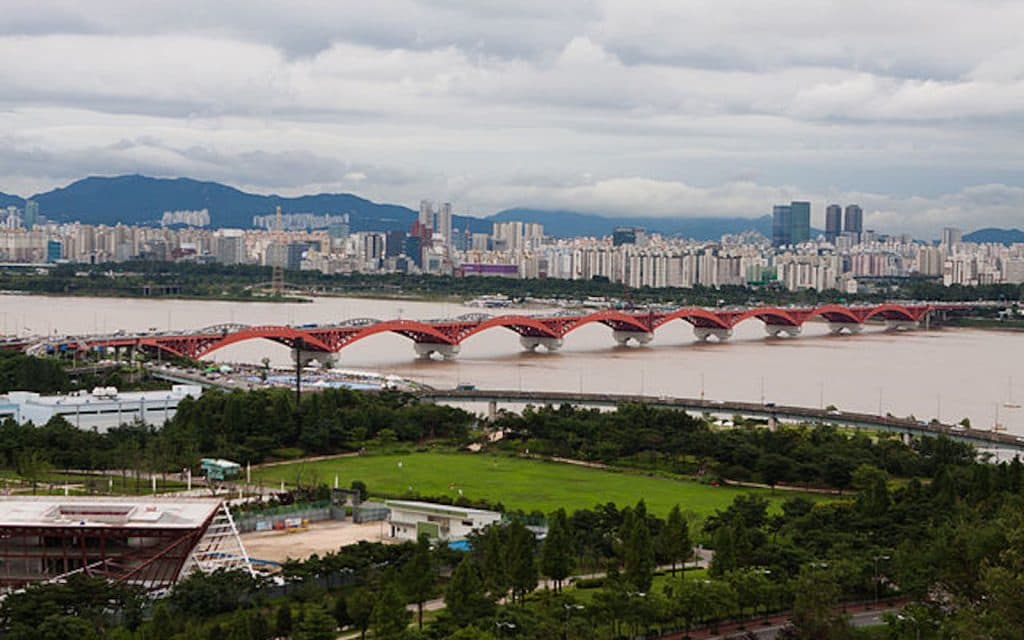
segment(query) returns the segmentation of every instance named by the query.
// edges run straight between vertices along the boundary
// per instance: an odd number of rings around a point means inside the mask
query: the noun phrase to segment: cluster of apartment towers
[[[773,209],[773,233],[772,240],[774,246],[794,246],[810,240],[810,203],[805,201],[794,201],[787,205],[776,205]],[[847,234],[853,236],[854,242],[858,242],[863,230],[863,209],[854,203],[845,207],[845,215],[842,207],[837,204],[831,204],[826,207],[825,224],[825,236],[827,241],[834,243],[839,236]]]

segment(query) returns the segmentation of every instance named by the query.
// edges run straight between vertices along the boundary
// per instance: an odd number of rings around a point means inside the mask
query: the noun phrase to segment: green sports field
[[[735,496],[744,493],[761,493],[778,503],[795,492],[779,492],[773,496],[767,490],[714,487],[690,481],[650,477],[632,473],[588,468],[572,464],[481,454],[459,453],[413,453],[402,455],[372,455],[307,462],[300,462],[254,470],[254,479],[295,485],[300,476],[303,484],[322,483],[333,485],[336,474],[342,487],[347,487],[354,480],[365,481],[371,494],[395,496],[414,493],[424,497],[449,496],[456,498],[460,489],[465,497],[503,503],[507,508],[547,512],[562,507],[570,512],[610,501],[621,507],[643,499],[653,512],[664,516],[675,504],[702,517],[730,504]],[[821,496],[809,495],[814,500]]]

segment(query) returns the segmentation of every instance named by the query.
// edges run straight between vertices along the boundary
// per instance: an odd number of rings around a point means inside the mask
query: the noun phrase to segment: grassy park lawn
[[[293,463],[253,470],[254,480],[294,485],[300,480],[303,485],[322,483],[333,485],[336,474],[342,487],[347,487],[354,479],[365,482],[371,494],[395,497],[418,495],[426,497],[449,496],[457,499],[460,489],[466,498],[502,502],[508,509],[537,510],[547,513],[563,506],[568,512],[610,502],[620,507],[635,503],[642,498],[652,512],[664,517],[675,503],[702,518],[729,505],[737,495],[751,493],[766,495],[777,507],[787,496],[804,495],[817,500],[822,496],[781,491],[773,495],[768,490],[710,486],[691,481],[644,476],[636,473],[588,468],[570,464],[483,454],[455,453],[411,453],[399,455],[372,455]]]

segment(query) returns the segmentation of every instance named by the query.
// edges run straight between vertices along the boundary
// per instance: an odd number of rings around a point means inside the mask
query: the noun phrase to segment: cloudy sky
[[[826,201],[862,203],[869,227],[935,236],[942,225],[1024,227],[1024,2],[994,0],[775,0],[768,2],[657,0],[432,0],[331,1],[195,0],[157,1],[4,0],[0,24],[0,191],[29,195],[89,175],[137,173],[216,180],[259,192],[350,191],[372,199],[414,205],[420,198],[449,199],[463,213],[482,216],[510,206],[561,208],[615,215],[697,216],[763,216],[775,202],[810,198],[815,223],[820,225]]]

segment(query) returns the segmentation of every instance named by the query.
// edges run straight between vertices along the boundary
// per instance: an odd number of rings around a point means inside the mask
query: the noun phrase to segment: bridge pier
[[[460,346],[456,344],[436,343],[426,343],[414,342],[414,348],[417,356],[422,359],[429,359],[435,353],[439,354],[444,360],[451,360],[455,359],[460,350]]]
[[[836,335],[841,335],[844,331],[850,334],[857,334],[863,332],[863,324],[851,322],[829,322],[828,324],[831,334]]]
[[[911,320],[886,320],[886,331],[901,331],[917,329],[920,325],[916,322]]]
[[[546,351],[551,352],[559,350],[563,345],[563,338],[546,337],[520,336],[520,343],[523,348],[530,351],[536,351],[537,347],[542,346]]]
[[[637,345],[645,345],[651,342],[654,336],[652,332],[627,331],[623,330],[613,330],[613,338],[620,346],[626,346],[630,340],[634,341]]]
[[[337,353],[332,353],[323,351],[307,350],[296,351],[294,348],[291,352],[293,362],[298,362],[302,367],[306,367],[310,362],[315,361],[325,368],[333,368],[337,363],[339,356]]]
[[[784,334],[790,337],[798,337],[802,332],[802,327],[797,325],[787,325],[765,324],[765,331],[768,336],[777,338]]]
[[[723,342],[729,339],[733,334],[732,329],[694,326],[693,330],[696,337],[699,341],[707,342],[710,337],[715,337],[718,342]]]

